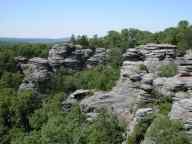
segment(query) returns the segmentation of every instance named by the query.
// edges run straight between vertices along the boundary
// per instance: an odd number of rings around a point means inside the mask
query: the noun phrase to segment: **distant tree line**
[[[129,28],[131,29],[122,29],[120,32],[116,31],[109,31],[107,35],[103,37],[99,37],[95,35],[91,38],[90,38],[85,35],[81,36],[77,36],[73,35],[71,37],[71,42],[78,44],[80,44],[86,47],[95,47],[116,48],[120,48],[124,49],[129,48],[133,48],[139,45],[145,44],[148,43],[167,43],[175,45],[178,47],[178,52],[183,52],[188,49],[192,48],[192,26],[188,21],[182,20],[184,21],[180,21],[176,27],[171,27],[166,29],[162,31],[153,33],[148,31],[144,31],[137,29]]]

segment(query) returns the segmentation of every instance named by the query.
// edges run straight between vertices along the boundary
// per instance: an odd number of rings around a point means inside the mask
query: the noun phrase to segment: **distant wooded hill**
[[[34,43],[47,44],[58,43],[62,43],[70,40],[68,39],[70,38],[60,38],[56,39],[42,38],[7,38],[1,37],[0,39],[0,43],[7,43],[11,44],[10,43],[14,44],[21,43]]]

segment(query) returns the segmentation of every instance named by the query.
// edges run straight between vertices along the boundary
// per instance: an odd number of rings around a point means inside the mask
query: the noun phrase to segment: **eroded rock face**
[[[192,75],[192,57],[189,57],[189,55],[185,55],[185,56],[181,58],[182,57],[178,58],[177,57],[176,63],[177,61],[179,76],[182,77],[191,77]]]
[[[62,104],[64,112],[65,111],[69,111],[72,105],[76,104],[86,97],[87,97],[93,94],[93,91],[91,90],[86,90],[80,89],[78,90],[77,90],[71,94],[70,95],[67,99],[68,100],[65,100]]]
[[[54,66],[60,65],[64,63],[64,59],[67,57],[68,53],[72,51],[72,49],[67,46],[60,46],[57,44],[58,45],[54,45],[49,51],[49,54],[48,59],[49,63]]]
[[[104,107],[109,110],[116,114],[121,119],[125,120],[126,122],[130,122],[133,118],[137,109],[141,108],[146,108],[146,106],[154,101],[156,97],[154,97],[154,90],[159,93],[163,96],[176,96],[174,95],[180,96],[182,95],[178,93],[181,91],[185,92],[185,87],[183,86],[183,82],[179,82],[177,78],[158,78],[158,75],[151,69],[157,70],[158,65],[173,63],[176,53],[175,52],[176,47],[172,45],[162,44],[148,44],[143,46],[143,48],[128,49],[123,56],[124,61],[121,68],[121,73],[120,78],[117,82],[115,87],[111,91],[107,92],[100,91],[96,92],[91,96],[83,98],[79,102],[81,106],[82,111],[86,113],[96,113],[100,109]],[[88,65],[93,65],[97,64],[97,58],[101,63],[105,60],[103,59],[106,54],[106,50],[102,48],[99,48],[95,50],[95,52],[87,61]],[[150,58],[150,62],[154,62],[153,59],[155,59],[154,65],[149,64],[148,62]]]
[[[54,45],[49,51],[48,61],[52,67],[56,68],[60,66],[64,66],[66,68],[70,69],[79,70],[83,68],[90,68],[95,66],[99,64],[104,64],[107,56],[107,50],[104,48],[98,48],[94,49],[88,48],[83,48],[83,47],[79,45],[66,44],[64,45]]]
[[[157,73],[159,69],[162,65],[166,65],[173,64],[175,63],[176,53],[176,46],[167,44],[148,44],[144,45],[140,48],[142,53],[145,55],[145,62],[144,62],[149,72],[156,73]]]
[[[190,137],[192,136],[192,96],[190,96],[191,98],[183,99],[180,100],[175,102],[174,103],[172,107],[172,109],[169,115],[170,115],[170,118],[173,119],[180,120],[184,123],[185,129],[187,133]]]
[[[140,84],[146,73],[147,73],[146,70],[140,69],[139,65],[144,63],[141,61],[135,61],[137,62],[131,61],[124,61],[124,62],[121,68],[121,75],[119,80],[116,84],[116,85],[110,92],[106,92],[98,91],[100,92],[95,92],[93,96],[87,97],[80,102],[80,105],[83,112],[87,113],[91,113],[95,112],[95,113],[101,109],[104,108],[108,110],[117,115],[119,119],[128,123],[132,120],[135,111],[136,111],[139,101],[140,98],[145,96],[146,98],[147,92],[147,91],[140,89]],[[149,76],[145,76],[145,79],[146,83],[152,80],[152,77]]]
[[[37,83],[42,83],[50,79],[52,71],[47,59],[35,57],[33,58],[28,60],[28,62],[24,63],[19,63],[19,64],[21,68],[22,72],[24,75],[25,76],[22,84],[21,84],[19,89],[22,90],[32,90],[36,88],[37,87]]]
[[[126,53],[123,54],[123,60],[126,61],[144,61],[145,57],[145,55],[138,49],[135,48],[131,48],[127,50]]]
[[[49,79],[49,76],[51,69],[47,60],[47,59],[35,57],[36,58],[29,59],[28,63],[27,64],[23,64],[22,66],[23,72],[25,76],[25,79],[33,81],[43,81]]]
[[[104,64],[108,55],[107,56],[108,52],[105,48],[96,48],[95,51],[94,55],[89,58],[86,63],[86,64],[88,68],[91,68],[99,64]]]
[[[160,59],[158,60],[162,60],[166,58],[166,57],[169,58],[173,58],[173,60],[176,56],[176,47],[175,45],[165,44],[155,44],[151,43],[153,44],[148,44],[141,46],[142,53],[147,57],[145,58],[155,58],[153,57]]]

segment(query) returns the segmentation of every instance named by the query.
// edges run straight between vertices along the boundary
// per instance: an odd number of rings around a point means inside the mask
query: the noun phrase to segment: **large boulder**
[[[90,90],[86,90],[81,89],[77,90],[69,95],[69,96],[65,101],[64,100],[62,104],[64,112],[65,111],[69,111],[72,105],[76,104],[86,97],[92,95],[93,93],[94,92]]]

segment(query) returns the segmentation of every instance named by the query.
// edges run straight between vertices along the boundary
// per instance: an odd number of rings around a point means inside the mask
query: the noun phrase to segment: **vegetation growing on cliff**
[[[63,143],[70,144],[118,144],[122,143],[124,130],[115,117],[106,113],[101,113],[97,119],[92,122],[88,122],[85,120],[85,116],[80,110],[78,106],[75,107],[68,113],[62,111],[62,102],[71,91],[82,88],[87,89],[110,90],[114,85],[119,76],[119,67],[121,64],[121,58],[120,56],[126,48],[134,47],[138,45],[150,42],[159,43],[169,43],[178,45],[179,54],[183,54],[186,49],[190,49],[192,45],[192,26],[186,21],[181,21],[177,27],[167,29],[161,32],[154,33],[133,29],[123,29],[121,32],[111,31],[104,37],[99,37],[95,35],[92,39],[85,36],[73,37],[72,42],[76,44],[81,44],[85,47],[105,47],[111,50],[111,56],[108,60],[106,65],[98,66],[90,70],[85,70],[71,74],[68,73],[63,70],[58,71],[51,84],[46,84],[51,87],[43,87],[49,89],[50,91],[48,98],[42,99],[35,97],[31,91],[27,91],[18,93],[18,88],[23,79],[23,74],[18,72],[17,73],[14,57],[19,56],[24,56],[28,58],[37,57],[47,57],[49,45],[41,44],[19,44],[15,45],[11,44],[1,45],[0,48],[0,144],[59,144]],[[152,123],[151,119],[146,121],[147,123],[139,125],[132,136],[132,143],[137,143],[138,139],[138,135],[143,139],[145,136],[155,138],[155,141],[162,141],[162,144],[171,143],[187,143],[185,137],[181,131],[183,127],[179,124],[171,121],[164,116],[159,116]],[[175,66],[171,67],[165,67],[161,68],[161,75],[166,77],[175,75]],[[159,105],[161,114],[167,115],[171,104],[166,102]],[[151,123],[151,127],[148,131],[147,128]],[[145,69],[145,67],[141,65],[140,69]],[[157,130],[162,130],[162,134]],[[164,135],[167,139],[163,139]],[[169,140],[173,137],[173,141]]]

